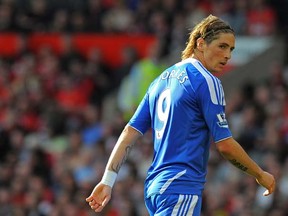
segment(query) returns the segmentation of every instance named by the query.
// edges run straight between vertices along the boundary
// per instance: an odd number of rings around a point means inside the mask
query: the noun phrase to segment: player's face
[[[220,33],[218,38],[212,41],[211,43],[207,44],[205,43],[203,51],[204,62],[204,66],[211,72],[222,72],[229,59],[231,58],[231,54],[235,46],[235,36],[231,33]]]

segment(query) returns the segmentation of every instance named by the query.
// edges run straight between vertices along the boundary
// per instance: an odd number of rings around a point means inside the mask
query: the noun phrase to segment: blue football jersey
[[[201,195],[205,183],[211,138],[215,143],[232,136],[225,117],[225,101],[223,89],[220,80],[214,76],[196,59],[190,58],[178,63],[167,69],[157,78],[151,84],[146,94],[128,124],[143,134],[151,127],[153,131],[154,149],[154,156],[151,166],[148,171],[145,183],[145,196],[148,197],[153,194],[157,193],[196,194]]]

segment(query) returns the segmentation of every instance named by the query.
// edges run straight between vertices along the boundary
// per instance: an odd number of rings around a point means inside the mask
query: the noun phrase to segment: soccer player
[[[258,183],[266,188],[264,196],[271,194],[275,188],[275,181],[273,176],[259,167],[248,155],[238,142],[234,140],[225,117],[225,101],[223,89],[219,79],[212,74],[221,72],[230,58],[235,45],[235,35],[233,30],[227,23],[215,16],[209,15],[194,27],[191,33],[186,47],[182,54],[182,61],[165,70],[158,78],[152,82],[145,96],[120,136],[111,154],[101,181],[93,190],[91,194],[86,200],[95,212],[100,212],[111,198],[112,188],[119,170],[126,159],[135,141],[151,127],[153,131],[154,147],[154,157],[145,182],[145,203],[150,215],[158,216],[179,215],[199,216],[201,212],[202,192],[204,188],[211,137],[222,156],[236,167],[255,178]]]

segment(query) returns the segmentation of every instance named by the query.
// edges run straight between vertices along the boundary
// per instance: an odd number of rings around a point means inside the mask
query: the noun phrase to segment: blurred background
[[[104,0],[0,0],[0,216],[148,216],[143,199],[143,183],[153,155],[153,148],[150,131],[138,141],[119,174],[113,192],[112,200],[102,213],[97,214],[91,210],[85,200],[95,185],[100,180],[110,153],[120,133],[143,96],[149,84],[165,68],[179,61],[189,33],[196,23],[209,14],[217,15],[231,24],[237,35],[236,47],[231,60],[223,75],[219,75],[225,89],[227,118],[234,136],[251,156],[256,161],[265,169],[275,175],[277,182],[276,192],[267,198],[262,196],[264,189],[258,186],[253,178],[242,173],[223,160],[212,143],[206,187],[203,196],[202,216],[288,216],[288,70],[287,46],[288,34],[288,0]]]

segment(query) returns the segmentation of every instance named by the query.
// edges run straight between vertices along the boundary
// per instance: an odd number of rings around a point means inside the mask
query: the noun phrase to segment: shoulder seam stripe
[[[210,73],[207,69],[202,66],[199,62],[195,60],[196,61],[192,61],[192,63],[199,71],[204,77],[206,79],[208,86],[212,102],[217,105],[218,104],[223,105],[226,103],[223,103],[224,93],[219,80],[211,74]]]

